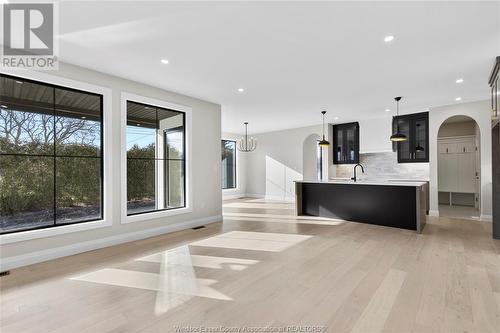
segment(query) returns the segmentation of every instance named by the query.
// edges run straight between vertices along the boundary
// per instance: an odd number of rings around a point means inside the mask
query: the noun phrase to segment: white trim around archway
[[[477,102],[463,103],[439,107],[431,108],[429,115],[429,130],[430,154],[429,158],[430,166],[430,215],[435,216],[439,216],[438,207],[438,154],[437,141],[439,128],[448,118],[459,115],[467,116],[475,120],[479,127],[480,131],[481,153],[481,205],[480,219],[484,221],[491,221],[492,217],[492,176],[491,153],[491,137],[490,106],[489,101],[479,101]]]

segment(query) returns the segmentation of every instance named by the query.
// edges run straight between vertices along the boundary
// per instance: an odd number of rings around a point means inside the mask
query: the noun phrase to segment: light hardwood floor
[[[445,218],[429,218],[423,234],[391,228],[314,218],[296,218],[291,204],[252,199],[224,202],[224,222],[212,224],[203,229],[184,231],[72,256],[11,271],[11,275],[1,278],[1,332],[177,332],[176,328],[191,326],[193,333],[202,326],[208,328],[274,328],[298,325],[304,328],[325,328],[329,332],[500,332],[500,241],[491,239],[491,224],[476,221]]]

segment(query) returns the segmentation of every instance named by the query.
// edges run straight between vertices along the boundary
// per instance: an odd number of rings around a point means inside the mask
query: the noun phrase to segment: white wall
[[[61,63],[58,71],[38,74],[58,78],[65,78],[112,89],[111,110],[105,110],[111,113],[111,133],[106,133],[105,138],[111,139],[111,148],[105,154],[111,154],[111,170],[109,198],[112,202],[110,216],[111,226],[91,230],[76,232],[6,244],[1,241],[0,254],[2,270],[53,258],[85,251],[114,244],[190,227],[197,224],[204,224],[221,220],[221,155],[220,150],[221,126],[221,109],[219,105],[112,76],[67,64]],[[120,160],[120,117],[126,116],[121,111],[120,97],[122,91],[187,106],[192,109],[192,212],[170,217],[153,219],[136,223],[121,224],[120,217],[121,210],[120,185],[121,175]],[[20,72],[19,75],[27,76],[26,72]],[[34,234],[34,230],[26,233]]]
[[[392,152],[392,143],[389,139],[392,134],[392,116],[386,116],[384,117],[371,119],[359,120],[360,130],[360,153],[367,153]]]
[[[471,120],[470,121],[452,122],[445,122],[440,128],[438,132],[438,137],[451,137],[455,136],[474,135],[476,134],[476,123]]]
[[[491,138],[490,101],[481,101],[477,102],[464,103],[432,108],[429,114],[429,130],[430,152],[430,213],[433,215],[438,215],[438,164],[437,141],[439,129],[442,123],[452,116],[461,115],[467,116],[475,120],[479,126],[480,131],[481,163],[481,218],[485,220],[491,219],[492,205],[492,175],[491,152]]]
[[[265,197],[270,199],[285,200],[294,200],[294,180],[299,180],[303,179],[304,165],[306,163],[306,173],[310,174],[311,167],[307,160],[304,162],[304,144],[309,147],[310,135],[322,135],[322,125],[306,127],[260,134],[256,135],[257,143],[257,149],[247,155],[247,173],[246,192],[248,196],[259,197]],[[324,166],[325,174],[327,174],[328,154],[326,148],[324,151]],[[309,163],[317,163],[315,159]],[[314,155],[308,155],[313,159]]]
[[[252,153],[241,152],[237,150],[236,155],[236,189],[226,189],[222,190],[222,196],[223,200],[245,197],[246,193],[246,165],[247,155]],[[236,141],[243,136],[236,134],[232,133],[222,132],[221,139],[231,140]]]

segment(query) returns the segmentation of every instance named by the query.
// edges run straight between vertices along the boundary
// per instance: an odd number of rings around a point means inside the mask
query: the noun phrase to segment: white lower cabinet
[[[476,150],[474,137],[466,138],[455,138],[438,139],[438,191],[443,192],[470,193],[475,193],[476,189]]]

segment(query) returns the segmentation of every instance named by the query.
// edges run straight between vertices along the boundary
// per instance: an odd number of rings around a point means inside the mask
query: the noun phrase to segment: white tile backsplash
[[[358,166],[357,175],[358,179],[380,180],[391,179],[408,179],[429,180],[429,163],[397,163],[397,153],[393,152],[385,152],[381,153],[368,153],[360,154],[360,163],[364,168],[365,174],[362,173]],[[354,165],[336,165],[336,178],[352,178]]]

